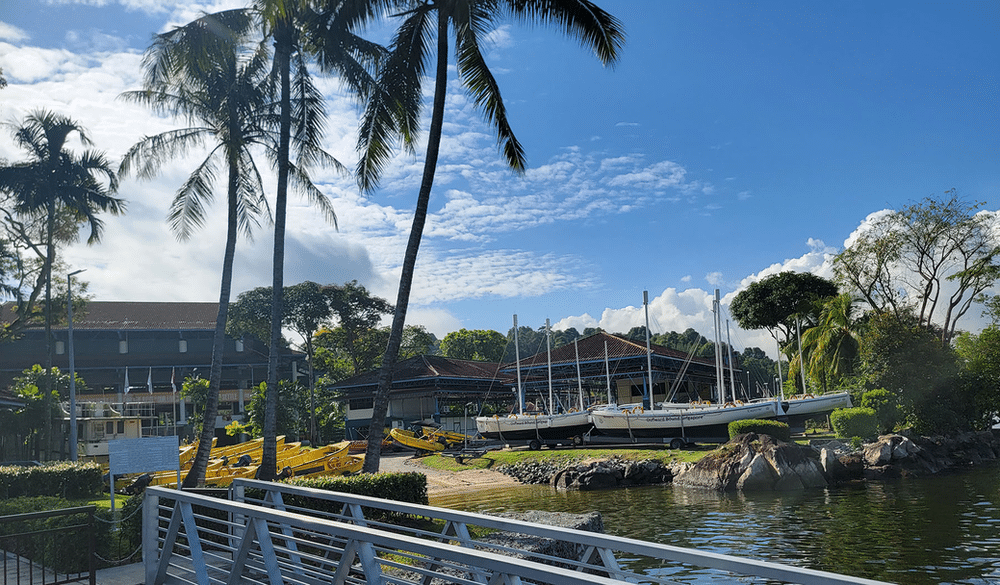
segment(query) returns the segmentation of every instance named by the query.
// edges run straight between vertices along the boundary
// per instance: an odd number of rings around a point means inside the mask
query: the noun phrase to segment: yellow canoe
[[[446,430],[439,428],[427,426],[421,427],[424,437],[438,442],[442,439],[450,446],[461,444],[467,440],[471,440],[474,438],[464,434]]]
[[[418,436],[412,431],[401,429],[392,429],[390,432],[390,437],[402,446],[419,451],[425,451],[434,452],[443,450],[446,446],[443,441],[433,440],[423,436]]]

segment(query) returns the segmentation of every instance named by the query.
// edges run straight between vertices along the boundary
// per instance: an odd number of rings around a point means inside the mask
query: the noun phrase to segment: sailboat
[[[515,356],[516,360],[518,397],[517,402],[517,413],[504,416],[500,415],[476,417],[477,430],[481,436],[487,439],[509,442],[527,441],[530,448],[534,450],[549,442],[570,441],[576,445],[582,444],[584,435],[593,429],[589,411],[584,406],[582,384],[580,385],[578,405],[563,412],[556,412],[553,393],[551,369],[551,340],[550,323],[546,319],[546,335],[548,366],[548,394],[547,409],[543,411],[525,411],[525,396],[521,380],[517,317],[514,314]]]
[[[778,415],[778,402],[769,399],[745,402],[736,399],[734,387],[730,399],[726,400],[719,330],[719,292],[717,289],[714,307],[716,326],[716,374],[720,391],[720,402],[697,401],[690,403],[660,403],[647,410],[641,405],[625,407],[598,409],[591,412],[591,419],[597,432],[603,435],[628,438],[634,441],[640,439],[669,439],[671,447],[678,448],[689,442],[700,440],[728,440],[728,423],[738,420],[758,418],[773,418]],[[644,305],[646,313],[647,371],[651,398],[652,394],[652,375],[648,310],[648,292],[644,291]]]

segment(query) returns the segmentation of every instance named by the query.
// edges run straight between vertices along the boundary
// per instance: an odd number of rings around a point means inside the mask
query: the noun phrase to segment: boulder
[[[741,490],[746,491],[783,491],[826,486],[827,482],[819,456],[812,448],[784,442],[767,435],[750,433],[734,437],[731,441],[705,457],[689,469],[673,479],[673,485],[723,491]]]
[[[615,459],[610,459],[567,467],[554,473],[549,484],[556,489],[584,491],[642,485],[653,485],[667,483],[672,479],[671,470],[656,461],[627,462]]]

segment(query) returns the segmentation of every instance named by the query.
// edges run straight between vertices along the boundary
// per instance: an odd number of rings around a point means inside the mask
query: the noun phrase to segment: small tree
[[[451,358],[492,362],[499,362],[503,357],[507,343],[507,339],[497,331],[491,330],[467,330],[463,328],[458,331],[447,334],[441,342],[440,348],[443,355]]]

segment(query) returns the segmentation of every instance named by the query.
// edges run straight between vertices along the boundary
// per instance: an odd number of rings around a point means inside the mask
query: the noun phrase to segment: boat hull
[[[476,421],[478,433],[486,439],[507,441],[528,440],[567,440],[581,436],[591,431],[593,427],[589,412],[583,411],[555,415],[533,414],[512,415],[505,417],[477,417]]]
[[[836,409],[853,407],[849,392],[840,392],[815,396],[807,394],[801,397],[791,397],[782,404],[778,416],[782,418],[787,418],[790,425],[801,425],[806,420],[815,416],[827,414]]]
[[[672,408],[651,410],[631,409],[610,409],[592,411],[591,416],[596,432],[606,436],[639,439],[681,438],[689,441],[728,438],[728,424],[736,420],[753,419],[773,419],[776,415],[776,403],[769,401],[729,406],[710,405],[682,408]]]

